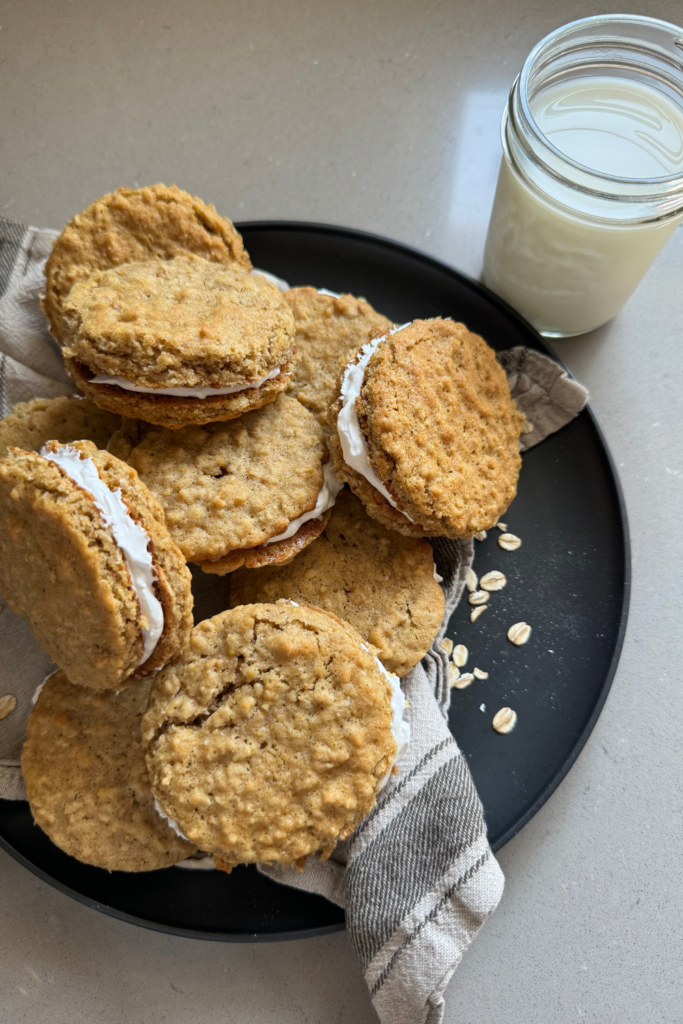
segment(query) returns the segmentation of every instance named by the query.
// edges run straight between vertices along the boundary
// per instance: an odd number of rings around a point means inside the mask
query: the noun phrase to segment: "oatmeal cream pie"
[[[349,625],[318,608],[286,602],[242,606],[201,622],[193,629],[189,650],[155,677],[142,729],[152,787],[162,809],[190,841],[216,857],[218,865],[228,869],[240,863],[299,863],[318,851],[327,857],[339,840],[346,838],[374,805],[377,794],[409,740],[409,727],[402,721],[405,701],[396,677],[390,676]]]
[[[365,344],[342,373],[328,419],[336,431],[330,440],[336,471],[363,502],[369,514],[388,527],[408,536],[468,537],[495,524],[514,498],[521,461],[518,446],[522,417],[510,396],[505,373],[485,340],[450,320],[434,319],[409,323]]]
[[[287,566],[267,566],[256,572],[240,570],[230,580],[230,606],[260,602],[267,603],[285,598],[318,606],[351,624],[367,642],[373,645],[385,668],[399,676],[405,676],[425,654],[437,634],[444,612],[444,594],[436,579],[433,552],[428,540],[401,536],[368,517],[361,502],[347,489],[340,493],[324,532],[305,550]]]
[[[148,871],[173,865],[196,853],[193,845],[177,835],[156,810],[140,737],[141,720],[148,703],[150,681],[141,680],[121,691],[96,692],[71,683],[60,669],[44,682],[28,722],[27,736],[22,753],[22,772],[33,819],[59,848],[80,861],[111,871]]]
[[[93,272],[107,269],[126,263],[146,260],[151,258],[170,259],[178,255],[190,253],[216,263],[250,272],[251,264],[239,234],[230,220],[218,214],[214,207],[174,186],[160,184],[137,189],[121,188],[95,201],[69,223],[56,240],[45,266],[46,290],[42,305],[52,334],[61,343],[64,339],[63,305],[73,286],[89,277]]]
[[[286,291],[285,296],[294,316],[298,357],[293,372],[289,391],[322,422],[326,423],[327,410],[334,396],[341,360],[346,364],[361,346],[372,336],[384,334],[392,328],[392,322],[378,312],[365,300],[349,294],[337,294],[324,289],[300,287]]]
[[[144,424],[137,425],[126,422],[121,433],[113,437],[110,448],[131,465],[163,506],[168,530],[188,561],[200,564],[205,571],[222,575],[244,565],[252,568],[289,559],[321,533],[340,486],[334,474],[320,423],[297,400],[282,394],[272,403],[232,421],[170,431]]]
[[[259,274],[249,274],[190,255],[127,264],[94,274],[74,287],[64,303],[65,341],[63,351],[67,367],[77,386],[101,408],[170,428],[232,419],[272,401],[290,382],[290,366],[294,356],[294,319],[281,291]]]
[[[167,531],[162,509],[130,466],[84,440],[61,446],[52,440],[37,453],[12,448],[0,462],[0,590],[12,610],[26,618],[39,644],[72,682],[96,690],[119,689],[158,669],[185,647],[192,627],[191,577],[182,555]]]
[[[11,413],[0,421],[0,456],[4,455],[10,446],[37,451],[50,439],[65,443],[80,440],[90,440],[99,448],[106,448],[111,437],[120,428],[121,420],[119,416],[102,410],[82,396],[71,395],[52,399],[38,398],[15,405]]]

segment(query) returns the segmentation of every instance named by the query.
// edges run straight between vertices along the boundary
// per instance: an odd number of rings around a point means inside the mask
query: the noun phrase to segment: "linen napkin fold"
[[[439,643],[463,591],[466,573],[473,560],[473,541],[432,540],[437,571],[443,578],[445,612],[438,636],[424,659],[401,683],[409,704],[411,742],[399,771],[381,792],[375,808],[325,862],[311,858],[302,872],[275,866],[259,868],[276,881],[318,893],[345,908],[350,937],[362,965],[373,1003],[383,1024],[439,1024],[443,1016],[445,987],[477,930],[499,902],[505,881],[488,843],[482,806],[464,758],[448,728],[446,717],[450,701],[448,658]],[[73,393],[58,347],[49,334],[38,302],[43,286],[42,268],[57,232],[23,226],[0,217],[0,416],[5,416],[18,401]],[[15,695],[18,707],[0,723],[0,799],[25,799],[19,760],[34,691],[54,666],[38,646],[26,624],[0,599],[0,695]],[[529,349],[517,348],[498,354],[512,394],[527,418],[527,431],[519,441],[524,451],[569,422],[585,405],[588,393],[548,357]]]

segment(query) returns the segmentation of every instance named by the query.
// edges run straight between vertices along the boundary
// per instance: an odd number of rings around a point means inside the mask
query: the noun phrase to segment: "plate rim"
[[[595,431],[607,463],[616,496],[620,519],[622,539],[621,547],[624,565],[623,590],[618,633],[610,664],[593,711],[567,757],[524,814],[498,838],[492,848],[495,853],[520,832],[537,813],[564,780],[586,745],[605,704],[615,676],[624,644],[629,612],[632,581],[632,567],[630,534],[626,504],[617,468],[603,429],[589,401],[584,408]],[[452,265],[415,247],[372,232],[314,221],[269,220],[234,221],[237,231],[301,231],[360,240],[415,258],[434,269],[452,274],[471,289],[481,294],[508,318],[514,320],[533,337],[540,349],[544,351],[574,379],[568,367],[536,329],[515,309],[475,278]],[[94,900],[62,883],[34,864],[0,835],[0,847],[30,872],[54,888],[84,905],[116,919],[154,931],[183,937],[212,941],[254,943],[284,941],[317,937],[345,929],[344,922],[294,931],[265,933],[210,933],[145,920]]]

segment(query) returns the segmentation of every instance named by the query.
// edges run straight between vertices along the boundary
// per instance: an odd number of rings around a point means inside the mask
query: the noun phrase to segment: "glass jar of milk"
[[[550,34],[533,49],[512,89],[502,125],[503,156],[486,244],[484,282],[519,311],[545,336],[572,336],[596,328],[614,316],[629,297],[659,251],[683,219],[683,28],[645,17],[610,14],[576,21]]]

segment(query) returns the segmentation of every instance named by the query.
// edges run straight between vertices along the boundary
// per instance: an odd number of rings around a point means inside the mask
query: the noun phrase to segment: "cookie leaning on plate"
[[[121,417],[100,409],[87,399],[74,395],[49,399],[37,398],[27,402],[17,404],[9,415],[0,421],[0,456],[5,454],[9,446],[36,451],[49,440],[56,440],[63,443],[79,440],[90,440],[99,448],[106,448],[111,436],[120,428]]]
[[[213,207],[175,187],[160,184],[137,189],[121,188],[96,200],[66,226],[56,240],[45,266],[46,291],[42,306],[52,333],[60,343],[64,338],[63,305],[73,286],[97,271],[153,257],[168,259],[183,253],[192,253],[213,262],[250,271],[251,263],[238,233],[230,220],[219,215]]]
[[[326,512],[335,499],[339,485],[332,473],[322,427],[311,413],[289,395],[281,395],[272,403],[232,421],[172,431],[137,423],[139,441],[135,441],[136,425],[127,421],[122,432],[112,438],[111,450],[131,464],[164,508],[168,530],[188,561],[199,563],[205,571],[222,574],[244,565],[255,567],[288,559],[322,532]]]
[[[292,864],[320,850],[327,855],[374,806],[376,794],[398,754],[392,724],[392,680],[350,626],[319,609],[284,602],[238,607],[197,624],[187,653],[155,677],[142,729],[152,787],[163,810],[192,842],[218,857],[223,866],[260,862]]]
[[[367,516],[361,502],[347,490],[340,492],[324,532],[305,550],[287,566],[267,566],[256,572],[240,570],[230,579],[230,606],[260,602],[268,603],[283,598],[319,606],[351,624],[365,640],[373,645],[386,669],[400,676],[406,675],[426,653],[437,633],[444,613],[444,594],[434,576],[434,560],[431,546],[426,540],[403,537]]]
[[[339,372],[339,360],[347,362],[370,337],[385,333],[393,327],[392,322],[378,312],[365,300],[349,294],[335,295],[309,287],[293,288],[284,294],[294,316],[298,357],[293,372],[289,391],[326,426],[327,410],[334,396]]]
[[[330,423],[336,430],[330,441],[336,470],[363,502],[369,514],[388,527],[409,536],[468,537],[495,524],[514,498],[521,461],[518,446],[522,417],[510,396],[505,373],[485,340],[450,320],[417,320],[365,345],[341,375],[336,399],[330,409]]]
[[[123,687],[161,667],[186,645],[192,625],[191,576],[180,551],[170,538],[160,506],[129,466],[85,440],[62,446],[50,441],[39,454],[12,448],[0,463],[0,590],[12,610],[26,618],[38,642],[73,683],[99,690]]]
[[[174,429],[188,425],[231,419],[271,401],[288,386],[294,351],[294,321],[290,310],[278,288],[259,274],[247,274],[189,254],[172,259],[131,263],[96,273],[75,286],[63,303],[65,335],[63,350],[67,368],[79,388],[101,408]]]
[[[111,871],[147,871],[167,867],[194,854],[194,846],[176,835],[156,810],[140,739],[140,723],[148,701],[150,681],[140,681],[120,692],[97,693],[69,682],[62,670],[47,678],[28,721],[27,734],[22,753],[22,772],[33,818],[59,848],[81,861]]]

